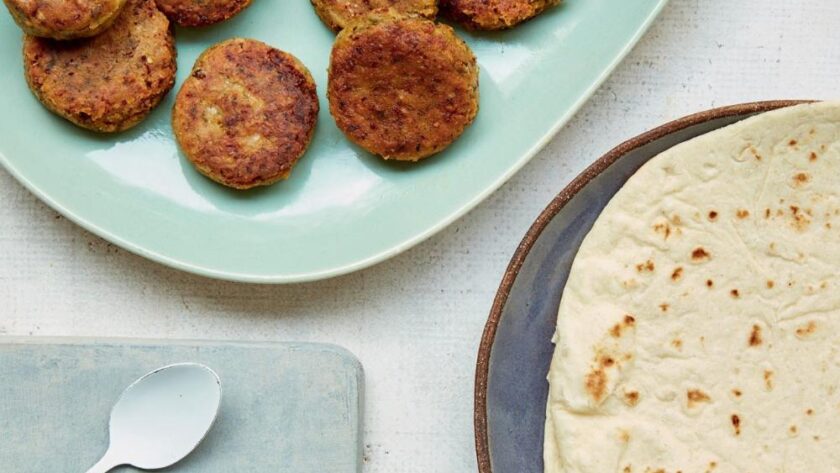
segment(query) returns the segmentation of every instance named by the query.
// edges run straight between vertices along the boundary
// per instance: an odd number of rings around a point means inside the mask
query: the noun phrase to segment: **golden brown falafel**
[[[409,15],[419,15],[433,20],[437,13],[437,0],[310,0],[318,15],[327,26],[337,32],[341,30],[353,22],[363,18],[373,13],[387,11],[394,14]]]
[[[416,161],[441,151],[457,139],[476,116],[478,109],[478,69],[474,55],[450,27],[417,17],[376,16],[350,26],[339,34],[332,51],[329,72],[328,94],[330,109],[338,127],[349,139],[365,149],[386,159]]]
[[[251,0],[156,0],[160,10],[174,22],[182,26],[193,27],[206,26],[224,21],[236,15],[250,5]]]
[[[34,36],[65,40],[95,36],[109,27],[119,15],[125,4],[125,0],[3,0],[13,18],[25,33]]]
[[[443,14],[473,29],[488,30],[497,30],[510,28],[541,13],[548,8],[559,4],[561,0],[440,0],[440,9]]]
[[[168,20],[157,8],[153,0],[128,0],[127,5],[112,27],[97,37],[67,42],[63,42],[27,36],[24,41],[24,63],[27,82],[36,96],[47,108],[81,127],[101,132],[113,132],[125,130],[141,122],[174,85],[176,69],[176,54],[173,34]]]
[[[222,42],[206,50],[196,62],[190,76],[184,83],[177,95],[172,119],[175,135],[186,156],[202,174],[226,186],[242,189],[271,184],[286,178],[311,141],[319,109],[315,83],[306,67],[293,56],[258,41],[238,38]]]

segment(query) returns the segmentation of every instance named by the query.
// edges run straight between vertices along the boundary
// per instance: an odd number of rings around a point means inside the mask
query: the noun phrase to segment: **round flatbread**
[[[12,16],[25,33],[34,36],[63,40],[90,37],[99,34],[110,26],[119,15],[127,0],[3,0]]]
[[[450,27],[417,17],[376,16],[354,24],[339,34],[332,51],[329,72],[328,96],[331,112],[338,126],[349,139],[363,148],[386,159],[417,161],[441,151],[457,139],[474,119],[478,110],[478,69],[474,55]]]
[[[129,0],[124,10],[111,28],[97,37],[67,42],[29,36],[24,39],[24,62],[26,79],[32,91],[47,108],[79,126],[99,132],[117,132],[133,127],[145,118],[174,85],[176,69],[176,54],[173,34],[168,20],[157,8],[153,0]]]
[[[231,39],[211,47],[200,56],[178,94],[173,112],[173,127],[177,140],[185,154],[200,172],[216,182],[239,189],[271,184],[287,177],[310,143],[315,128],[319,107],[315,84],[307,68],[295,57],[258,41],[246,39]]]
[[[555,335],[556,348],[549,374],[550,389],[545,438],[545,472],[550,473],[635,472],[827,472],[840,462],[840,296],[840,103],[817,103],[765,113],[677,145],[646,163],[611,200],[581,245],[562,296]]]

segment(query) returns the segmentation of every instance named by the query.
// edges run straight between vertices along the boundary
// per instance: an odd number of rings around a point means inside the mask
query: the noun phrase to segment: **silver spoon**
[[[215,372],[206,366],[192,363],[184,363],[167,366],[154,371],[137,380],[124,391],[112,410],[109,424],[110,438],[109,448],[100,461],[86,473],[105,473],[118,466],[129,465],[142,469],[161,469],[172,465],[187,456],[204,438],[216,419],[221,399],[221,383]]]

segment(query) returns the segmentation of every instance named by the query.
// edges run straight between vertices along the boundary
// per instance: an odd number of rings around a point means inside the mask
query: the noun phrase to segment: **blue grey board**
[[[177,362],[196,361],[212,367],[222,379],[223,398],[218,420],[203,443],[181,463],[162,471],[184,473],[351,473],[361,472],[361,418],[363,381],[361,365],[348,351],[332,345],[267,343],[183,342],[84,339],[0,338],[0,473],[84,473],[105,452],[108,441],[107,426],[111,407],[129,384],[153,369]],[[127,466],[113,470],[122,473],[138,471]]]

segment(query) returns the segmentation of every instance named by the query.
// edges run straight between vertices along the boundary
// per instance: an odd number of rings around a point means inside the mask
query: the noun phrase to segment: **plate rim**
[[[741,103],[704,110],[672,120],[628,139],[610,150],[587,167],[563,188],[541,212],[529,228],[521,241],[517,246],[500,282],[483,331],[477,356],[474,386],[474,429],[476,453],[479,473],[492,473],[487,418],[487,394],[490,360],[496,332],[509,295],[526,258],[544,230],[557,214],[592,180],[630,152],[645,145],[686,128],[716,119],[752,113],[761,113],[800,104],[814,102],[807,99],[781,99]]]
[[[11,176],[42,202],[72,222],[95,235],[119,246],[132,253],[168,267],[201,276],[219,280],[244,283],[279,284],[310,282],[346,275],[375,265],[402,253],[435,235],[473,209],[497,190],[527,164],[570,120],[594,94],[641,39],[670,0],[657,0],[657,3],[635,32],[579,98],[561,115],[554,122],[544,135],[539,139],[496,179],[465,203],[440,219],[437,223],[409,237],[388,246],[384,249],[350,263],[324,270],[296,273],[285,273],[263,274],[252,272],[240,272],[221,270],[203,265],[194,264],[182,259],[174,258],[123,238],[68,209],[23,175],[4,154],[0,152],[0,163]]]

